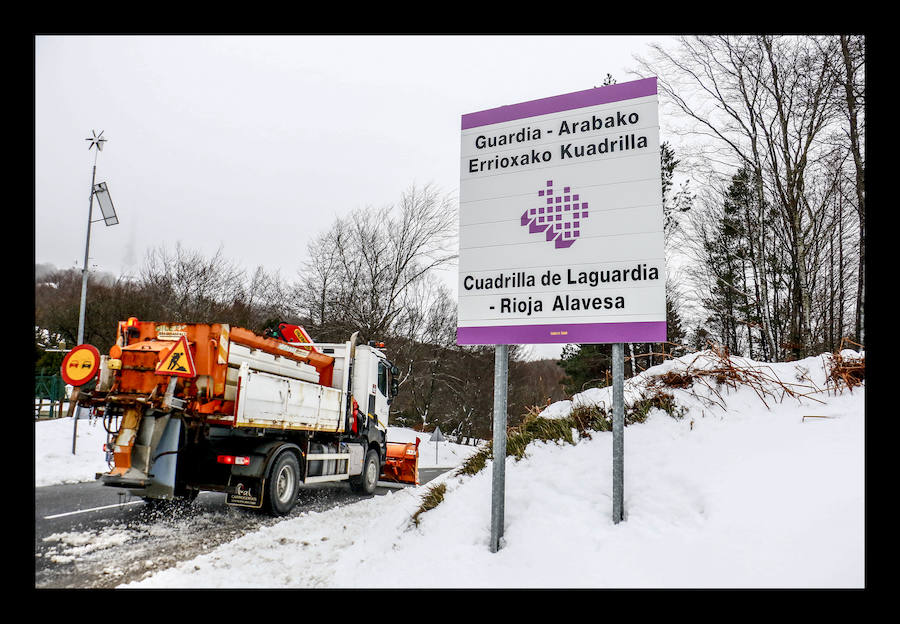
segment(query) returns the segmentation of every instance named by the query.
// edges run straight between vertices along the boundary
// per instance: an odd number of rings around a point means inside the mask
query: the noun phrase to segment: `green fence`
[[[62,405],[66,397],[65,383],[60,374],[48,374],[41,370],[41,373],[35,374],[35,417],[40,416],[45,401],[49,401],[49,414],[51,417],[56,416],[62,416]]]

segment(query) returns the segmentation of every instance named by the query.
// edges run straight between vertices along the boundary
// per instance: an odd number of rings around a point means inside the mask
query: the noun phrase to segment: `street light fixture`
[[[77,343],[82,345],[84,341],[85,312],[88,271],[89,250],[92,222],[93,201],[96,194],[106,226],[118,224],[118,219],[107,187],[105,182],[95,184],[97,157],[107,139],[103,137],[103,130],[98,134],[92,129],[93,136],[85,139],[90,142],[88,150],[97,148],[94,157],[88,219],[84,261],[82,273],[82,282]]]
[[[84,139],[90,142],[88,150],[97,148],[94,157],[91,188],[83,269],[82,270],[82,282],[77,343],[81,346],[84,342],[85,310],[88,272],[89,250],[92,223],[93,201],[96,195],[99,204],[102,216],[98,221],[103,220],[107,226],[118,224],[118,219],[107,187],[105,182],[95,184],[97,157],[107,139],[103,137],[103,130],[98,134],[92,129],[92,137]],[[72,453],[76,454],[77,425],[80,417],[81,407],[77,406],[74,416],[74,421]]]
[[[94,185],[94,195],[97,199],[100,206],[104,221],[107,226],[118,225],[118,219],[105,181]]]

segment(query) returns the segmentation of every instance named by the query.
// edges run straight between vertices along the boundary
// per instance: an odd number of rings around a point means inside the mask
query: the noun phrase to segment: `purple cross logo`
[[[545,188],[538,191],[539,205],[524,212],[521,218],[521,225],[529,227],[529,234],[545,232],[547,242],[552,241],[557,249],[570,247],[580,235],[580,221],[588,217],[588,203],[579,199],[579,194],[572,194],[570,187],[563,187],[562,193],[554,192],[552,180],[547,180]]]

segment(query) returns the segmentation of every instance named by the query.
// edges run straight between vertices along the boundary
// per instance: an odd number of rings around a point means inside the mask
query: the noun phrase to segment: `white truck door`
[[[388,409],[387,400],[389,377],[385,361],[366,345],[357,346],[354,364],[353,385],[353,396],[357,400],[360,410],[372,418],[377,419],[377,427],[386,432],[388,423]]]
[[[373,357],[375,367],[374,378],[376,380],[375,397],[375,413],[378,419],[378,426],[387,432],[389,414],[388,395],[389,391],[388,387],[389,383],[389,367],[386,361],[377,357]]]

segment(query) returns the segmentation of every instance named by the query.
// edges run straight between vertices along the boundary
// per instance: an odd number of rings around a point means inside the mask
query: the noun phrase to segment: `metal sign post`
[[[500,539],[503,535],[505,492],[505,469],[506,449],[508,369],[508,345],[495,345],[495,356],[494,394],[493,417],[493,453],[491,524],[491,532],[490,551],[496,553],[500,547]]]
[[[439,442],[445,441],[446,439],[440,430],[439,426],[437,426],[430,439],[430,441],[435,441],[435,448],[436,456],[435,465],[439,464],[438,463],[438,446]]]
[[[617,524],[624,519],[624,399],[624,343],[612,343],[613,417],[613,464],[612,468],[613,476],[613,522]]]

